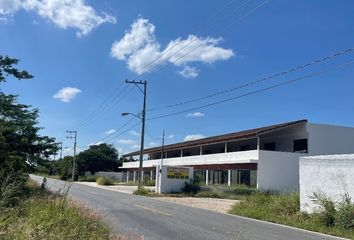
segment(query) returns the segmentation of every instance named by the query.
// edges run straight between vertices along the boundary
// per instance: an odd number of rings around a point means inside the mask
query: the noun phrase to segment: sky
[[[138,0],[122,1],[108,0],[0,0],[0,55],[7,55],[21,60],[18,66],[34,75],[33,79],[20,81],[12,79],[0,86],[5,93],[19,94],[19,101],[40,109],[39,126],[43,127],[41,134],[55,137],[58,142],[63,142],[64,154],[72,154],[73,141],[67,138],[66,130],[77,130],[78,151],[86,149],[92,144],[104,142],[112,144],[122,153],[139,150],[141,126],[137,117],[120,115],[124,112],[139,114],[142,108],[143,95],[137,86],[125,83],[125,80],[147,80],[147,114],[145,147],[160,146],[162,131],[166,130],[166,144],[184,141],[295,120],[307,119],[311,122],[349,126],[354,127],[354,63],[354,14],[354,2],[349,0],[336,1],[332,0],[315,1],[253,0],[188,1]],[[337,56],[318,62],[313,62],[339,52]],[[288,71],[299,66],[304,66],[297,70]],[[346,53],[340,52],[349,49]]]

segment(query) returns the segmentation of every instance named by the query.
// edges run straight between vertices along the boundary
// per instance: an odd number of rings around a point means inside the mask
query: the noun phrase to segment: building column
[[[133,182],[137,181],[136,180],[136,171],[133,171]]]
[[[206,182],[205,183],[207,187],[208,185],[209,176],[209,172],[207,169],[206,171]]]
[[[200,155],[202,155],[203,151],[203,149],[201,145],[200,147]]]
[[[260,150],[260,138],[261,137],[257,136],[257,150]]]
[[[231,184],[231,171],[229,168],[228,173],[228,186],[232,185]]]
[[[129,171],[127,169],[126,178],[127,183],[129,180]]]
[[[180,157],[183,157],[183,149],[181,149],[180,153]]]
[[[153,180],[153,171],[151,169],[150,174],[150,180]]]
[[[224,146],[225,150],[225,153],[229,152],[228,151],[228,146],[226,141],[225,144],[225,148]]]

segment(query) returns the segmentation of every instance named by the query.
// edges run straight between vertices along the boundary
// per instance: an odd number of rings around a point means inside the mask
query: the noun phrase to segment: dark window
[[[294,140],[294,146],[293,151],[295,152],[304,153],[308,153],[308,140],[306,139],[297,139],[299,140]]]
[[[276,149],[276,145],[275,142],[270,142],[272,143],[265,143],[264,146],[264,150],[273,151],[277,150]]]
[[[183,156],[191,156],[191,153],[190,152],[187,152],[183,153]]]
[[[250,149],[250,145],[244,145],[242,146],[241,146],[240,150],[243,151],[251,150]]]
[[[221,148],[223,149],[220,149],[220,153],[224,153],[225,152],[225,148]]]
[[[206,150],[205,149],[204,154],[211,154],[212,153],[211,150]]]

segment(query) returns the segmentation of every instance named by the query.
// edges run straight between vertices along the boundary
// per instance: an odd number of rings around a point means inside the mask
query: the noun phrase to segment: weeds
[[[105,177],[99,177],[98,179],[97,177],[96,183],[99,185],[114,185],[114,183],[112,179]]]
[[[133,194],[138,195],[148,195],[149,194],[149,190],[147,188],[141,187],[139,188],[133,192]]]

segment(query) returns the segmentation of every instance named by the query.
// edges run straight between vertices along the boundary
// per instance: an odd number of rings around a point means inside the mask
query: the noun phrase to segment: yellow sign
[[[167,178],[172,179],[189,179],[189,170],[188,168],[172,167],[167,167]]]

